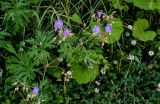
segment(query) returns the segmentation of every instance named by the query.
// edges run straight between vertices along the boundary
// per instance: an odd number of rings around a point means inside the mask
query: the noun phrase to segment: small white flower
[[[101,69],[101,71],[100,71],[103,76],[106,72],[106,70],[105,69]]]
[[[0,72],[0,77],[2,77],[2,72]]]
[[[0,69],[0,77],[2,77],[3,71],[4,70]]]
[[[72,80],[72,72],[71,71],[67,71],[65,74],[64,80],[66,81],[70,81],[71,78]]]
[[[148,52],[149,56],[153,56],[154,55],[154,51],[150,51]]]
[[[67,71],[67,73],[66,74],[70,76],[71,74],[72,76],[72,72],[71,71]]]
[[[160,83],[158,83],[158,87],[160,90]]]
[[[130,25],[128,25],[127,28],[131,30],[132,30],[132,26]]]
[[[94,89],[95,93],[99,93],[100,88],[99,90],[99,88],[96,88]]]
[[[69,63],[66,65],[69,67],[71,67],[71,64]]]
[[[113,64],[117,64],[118,63],[116,59],[115,61],[114,59]]]
[[[131,45],[135,46],[137,42],[136,40],[132,40],[131,43]]]
[[[25,46],[25,42],[23,41],[22,40],[20,44],[23,46]]]
[[[96,85],[100,85],[100,82],[99,81],[95,81],[95,82]]]
[[[25,49],[21,48],[18,50],[22,52],[22,51]]]
[[[57,59],[61,62],[64,60],[62,59],[64,58],[60,57]]]
[[[127,58],[128,60],[133,61],[135,58],[133,55],[129,54]]]
[[[127,31],[125,35],[128,37],[130,36],[130,33],[128,32]]]
[[[160,83],[158,83],[157,87],[157,91],[160,92]]]
[[[19,86],[16,86],[14,91],[18,91],[19,90]]]
[[[42,45],[42,42],[38,43],[41,45]]]

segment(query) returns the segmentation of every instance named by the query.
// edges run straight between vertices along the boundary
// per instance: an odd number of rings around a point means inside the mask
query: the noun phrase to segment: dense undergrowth
[[[1,0],[0,17],[0,104],[82,104],[160,104],[160,17],[160,0]]]

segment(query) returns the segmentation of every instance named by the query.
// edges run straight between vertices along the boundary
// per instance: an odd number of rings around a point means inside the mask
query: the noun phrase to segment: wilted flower
[[[99,90],[99,88],[96,88],[94,89],[95,93],[99,93],[100,88]]]
[[[132,40],[131,43],[131,45],[135,46],[137,42],[136,40]]]
[[[127,58],[128,60],[133,61],[135,58],[133,55],[129,54]]]
[[[54,24],[54,28],[57,29],[58,29],[62,28],[63,24],[62,20],[56,20]]]
[[[100,18],[105,14],[103,11],[98,11],[97,13],[97,17]]]
[[[150,51],[148,52],[149,56],[153,56],[154,55],[154,51]]]
[[[105,26],[105,29],[106,33],[111,33],[112,25],[111,24],[107,24],[107,26]]]
[[[149,64],[148,67],[149,70],[153,68],[153,65],[151,64]]]
[[[63,33],[65,37],[69,36],[71,33],[71,29],[70,31],[67,27],[66,29],[64,29]]]
[[[99,34],[100,32],[100,26],[95,25],[93,29],[93,31],[95,34]]]
[[[39,88],[38,87],[34,87],[33,92],[32,90],[32,95],[38,94],[39,90]]]

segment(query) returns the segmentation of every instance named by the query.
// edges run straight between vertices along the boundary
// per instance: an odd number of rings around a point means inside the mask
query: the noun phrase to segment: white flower
[[[66,65],[69,67],[71,67],[71,64],[69,63]]]
[[[116,59],[115,61],[114,59],[113,64],[117,64],[118,63]]]
[[[2,77],[2,72],[0,72],[0,77]]]
[[[0,69],[0,77],[2,77],[3,71],[4,70]]]
[[[130,33],[128,32],[127,31],[125,35],[128,37],[130,36]]]
[[[128,60],[133,61],[135,58],[133,55],[129,54],[127,58]]]
[[[38,43],[41,45],[42,45],[42,42]]]
[[[106,70],[105,69],[101,69],[101,71],[100,71],[102,74],[103,76],[106,72]]]
[[[57,59],[61,62],[64,60],[62,59],[64,58],[60,57]]]
[[[72,72],[71,71],[67,71],[67,73],[66,74],[70,76],[72,75]]]
[[[127,28],[131,30],[132,30],[132,26],[130,25],[128,25]]]
[[[96,85],[100,85],[100,82],[99,81],[95,81],[95,82]]]
[[[19,86],[16,86],[14,91],[18,91],[19,90]]]
[[[70,81],[71,78],[72,80],[72,72],[71,71],[67,71],[65,74],[64,80],[66,81]]]
[[[21,48],[18,50],[22,52],[22,51],[25,49]]]
[[[153,56],[154,55],[154,51],[150,51],[148,52],[149,56]]]
[[[160,92],[160,83],[158,83],[157,87],[157,91]]]
[[[100,88],[99,90],[99,88],[96,88],[94,89],[95,93],[99,93]]]
[[[160,83],[158,83],[158,88],[160,88]]]
[[[131,45],[135,46],[137,42],[136,40],[132,40],[131,43]]]
[[[22,40],[20,44],[23,46],[25,46],[25,42],[23,41]]]

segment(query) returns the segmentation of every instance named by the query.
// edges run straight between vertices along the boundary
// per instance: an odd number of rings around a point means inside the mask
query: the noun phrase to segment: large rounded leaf
[[[149,10],[151,10],[160,9],[160,1],[158,0],[132,0],[134,5],[142,9]]]
[[[72,65],[71,69],[73,72],[73,79],[75,79],[78,84],[85,84],[89,82],[94,80],[99,73],[98,66],[97,65],[93,65],[93,68],[88,68],[85,66],[77,64],[73,64],[75,65]]]
[[[119,40],[123,31],[124,31],[122,22],[120,21],[122,20],[120,20],[116,18],[115,18],[112,24],[112,30],[111,34],[107,36],[106,40],[106,44],[107,43],[111,44]]]
[[[139,19],[134,23],[133,30],[133,36],[138,39],[144,41],[153,40],[155,38],[156,34],[156,32],[152,31],[144,31],[148,28],[149,24],[148,21],[145,19]]]

